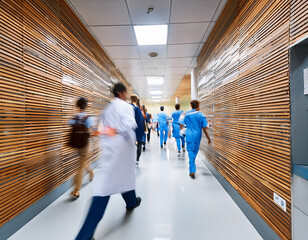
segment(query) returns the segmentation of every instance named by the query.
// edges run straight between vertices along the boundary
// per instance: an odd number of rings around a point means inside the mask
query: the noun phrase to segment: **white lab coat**
[[[94,179],[94,189],[93,196],[108,196],[113,194],[126,192],[135,189],[136,165],[135,161],[136,159],[136,136],[134,131],[137,126],[135,120],[133,107],[126,102],[116,97],[104,110],[101,115],[100,120],[102,125],[116,129],[118,133],[116,136],[101,136],[100,140],[102,155],[99,160],[99,162]]]

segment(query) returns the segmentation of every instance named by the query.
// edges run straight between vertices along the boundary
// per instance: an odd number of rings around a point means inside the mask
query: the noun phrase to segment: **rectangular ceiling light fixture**
[[[149,86],[153,86],[162,85],[164,80],[164,78],[159,76],[154,76],[152,77],[147,77],[147,81]]]
[[[134,28],[138,44],[139,45],[163,45],[167,44],[168,25],[144,25],[140,26],[134,26]]]
[[[160,99],[162,97],[159,95],[155,96],[152,96],[153,99]]]
[[[160,90],[151,90],[150,93],[152,95],[161,95],[162,91]]]
[[[153,100],[153,102],[160,102],[162,100]]]

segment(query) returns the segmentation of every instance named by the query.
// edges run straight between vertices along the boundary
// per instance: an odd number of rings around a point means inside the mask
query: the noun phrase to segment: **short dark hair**
[[[180,104],[176,104],[175,107],[176,110],[179,110],[180,108]]]
[[[133,102],[137,102],[138,101],[138,97],[135,95],[131,95],[130,99],[132,103]]]
[[[160,109],[162,111],[164,111],[164,106],[161,106]]]
[[[199,106],[199,101],[197,100],[193,100],[190,102],[192,109],[197,109]]]
[[[76,105],[77,107],[82,110],[85,110],[87,106],[88,102],[86,98],[82,97],[81,97],[77,100]]]
[[[116,83],[113,87],[112,91],[115,97],[119,97],[119,93],[122,93],[127,91],[127,90],[126,86],[122,83]]]

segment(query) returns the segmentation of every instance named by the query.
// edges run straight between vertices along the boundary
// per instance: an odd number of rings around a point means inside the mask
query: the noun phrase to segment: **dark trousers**
[[[152,128],[148,128],[147,139],[148,143],[150,141],[151,129]]]
[[[101,197],[99,196],[94,196],[92,199],[92,203],[91,205],[85,221],[80,231],[75,239],[76,240],[91,240],[93,237],[96,228],[101,219],[102,219],[108,203],[110,196]],[[128,208],[132,208],[136,206],[136,195],[135,190],[132,190],[121,194],[126,204],[127,209]]]
[[[137,145],[137,160],[138,162],[141,155],[142,150],[143,142],[138,142]]]

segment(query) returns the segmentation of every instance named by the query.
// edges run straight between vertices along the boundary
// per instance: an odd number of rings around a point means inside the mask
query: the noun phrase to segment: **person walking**
[[[146,121],[146,122],[148,130],[147,137],[147,141],[150,142],[150,138],[152,125],[152,118],[151,114],[147,112],[147,108],[145,108],[146,118],[147,116]]]
[[[168,127],[168,123],[167,121],[168,117],[166,113],[164,111],[164,106],[161,106],[160,108],[161,112],[157,114],[158,120],[158,124],[160,135],[160,145],[162,149],[163,147],[163,143],[165,146],[168,138],[168,132],[169,128]]]
[[[71,193],[72,198],[77,198],[80,196],[79,192],[82,184],[83,172],[84,168],[89,174],[89,180],[92,181],[94,175],[92,170],[89,166],[88,162],[89,142],[89,138],[90,136],[89,129],[95,126],[95,121],[93,117],[89,116],[85,113],[85,109],[87,108],[88,102],[86,98],[81,97],[77,100],[76,104],[80,112],[72,119],[68,122],[72,127],[69,144],[70,146],[75,148],[78,150],[79,158],[79,163],[78,168],[76,174],[74,178],[74,189]]]
[[[182,113],[183,115],[184,111],[180,110],[180,104],[176,104],[175,106],[176,112],[175,110],[172,114],[172,120],[173,136],[176,140],[178,152],[178,156],[180,156],[181,150],[181,144],[182,146],[183,152],[185,152],[185,137],[180,135],[180,126],[179,119]]]
[[[134,130],[137,126],[134,115],[134,109],[126,102],[127,90],[125,86],[121,83],[116,83],[113,88],[113,93],[115,97],[107,106],[102,113],[100,119],[100,125],[103,129],[100,138],[101,148],[103,149],[96,172],[96,176],[94,180],[94,190],[91,205],[84,223],[75,239],[78,240],[91,240],[98,224],[103,217],[106,208],[111,195],[121,193],[126,205],[127,212],[139,206],[141,202],[141,198],[136,196],[135,170],[136,170],[135,162],[136,156],[136,144],[135,146],[136,136]]]
[[[145,120],[141,110],[138,106],[138,102],[139,100],[137,96],[135,95],[133,95],[130,97],[131,101],[131,105],[133,106],[134,112],[135,120],[137,124],[137,128],[135,129],[137,144],[137,155],[136,159],[137,163],[139,163],[140,155],[141,157],[142,147],[145,140]]]
[[[201,139],[202,137],[202,129],[208,140],[208,144],[210,144],[211,140],[209,136],[207,131],[208,127],[208,123],[205,116],[200,112],[199,111],[199,101],[197,100],[192,100],[190,104],[192,109],[185,114],[184,120],[183,124],[186,125],[186,138],[187,148],[189,159],[189,176],[193,178],[195,178],[196,167],[195,163],[195,159],[198,153]]]

